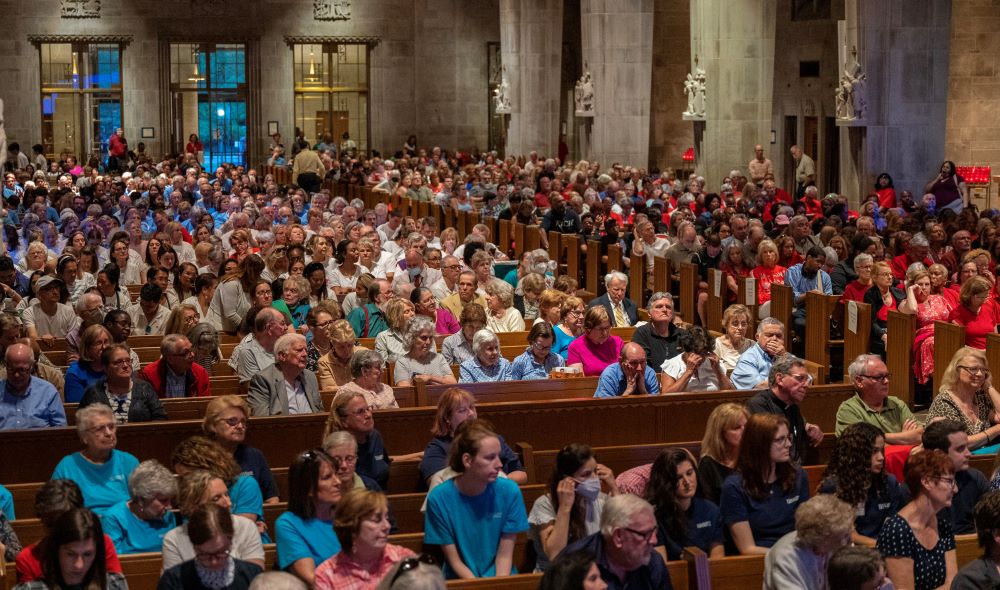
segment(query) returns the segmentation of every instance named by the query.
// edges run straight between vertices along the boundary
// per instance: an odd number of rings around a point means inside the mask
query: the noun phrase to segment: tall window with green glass
[[[322,43],[293,43],[294,109],[295,125],[312,145],[322,142],[333,143],[339,148],[345,144],[345,132],[360,154],[368,151],[370,134],[369,101],[369,61],[370,45],[362,43],[347,43],[326,42]]]

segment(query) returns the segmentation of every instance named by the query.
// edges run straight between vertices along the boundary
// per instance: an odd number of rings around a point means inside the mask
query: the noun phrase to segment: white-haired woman
[[[856,509],[832,494],[819,494],[800,505],[795,514],[795,530],[780,538],[766,555],[763,586],[764,590],[775,590],[789,588],[825,588],[827,579],[826,565],[830,555],[840,548],[850,543]]]
[[[408,352],[403,356],[398,358],[394,368],[394,378],[396,386],[409,386],[421,381],[433,384],[455,384],[456,380],[452,371],[443,356],[433,350],[435,326],[431,320],[423,316],[417,316],[412,319],[408,325],[404,334],[404,339]]]
[[[381,380],[384,364],[383,358],[379,352],[365,349],[360,349],[352,354],[350,361],[351,381],[338,387],[338,393],[344,391],[359,392],[363,395],[373,410],[393,408],[399,408],[398,403],[394,396],[392,388]]]
[[[525,327],[524,319],[520,312],[513,306],[514,291],[508,283],[499,279],[491,279],[485,286],[487,309],[487,327],[495,333],[504,332],[524,331]]]
[[[113,542],[118,554],[126,554],[152,552],[159,552],[166,534],[176,526],[176,519],[171,509],[178,492],[176,479],[171,471],[155,460],[148,460],[141,463],[133,472],[128,482],[130,498],[111,507],[102,517],[102,524],[105,532]]]
[[[460,364],[459,371],[459,383],[470,383],[504,381],[511,380],[512,367],[510,362],[501,356],[499,340],[495,333],[488,329],[481,329],[474,334],[472,345],[474,356]]]

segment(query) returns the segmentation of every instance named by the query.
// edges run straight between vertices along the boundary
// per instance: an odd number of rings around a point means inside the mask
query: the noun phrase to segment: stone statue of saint
[[[684,90],[687,97],[687,108],[684,114],[687,115],[695,115],[695,108],[694,104],[697,92],[694,78],[691,73],[688,73],[684,83]]]
[[[511,114],[511,104],[509,83],[505,66],[501,68],[500,82],[494,93],[494,104],[496,114]]]
[[[853,63],[847,64],[835,90],[836,112],[837,118],[841,120],[856,120],[862,118],[864,112],[865,104],[862,92],[867,77],[862,70],[861,66],[857,59],[857,49],[852,47],[852,57]]]
[[[695,110],[695,114],[701,117],[704,117],[706,113],[707,101],[706,94],[707,90],[706,83],[706,73],[702,68],[696,67],[694,79],[695,83],[695,88],[697,95],[694,102]]]
[[[591,75],[589,71],[585,70],[583,75],[577,82],[575,88],[575,111],[577,116],[592,116],[594,112],[594,89]]]

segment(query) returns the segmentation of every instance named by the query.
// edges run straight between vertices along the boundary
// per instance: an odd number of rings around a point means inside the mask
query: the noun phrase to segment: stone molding
[[[36,46],[45,43],[104,43],[106,44],[115,43],[127,46],[133,39],[133,35],[28,35],[28,41]]]
[[[297,44],[325,44],[329,43],[336,44],[364,44],[373,48],[380,43],[380,37],[348,36],[285,36],[284,41],[290,48]]]
[[[101,6],[101,0],[60,0],[60,14],[61,18],[87,19],[88,18],[100,18]]]

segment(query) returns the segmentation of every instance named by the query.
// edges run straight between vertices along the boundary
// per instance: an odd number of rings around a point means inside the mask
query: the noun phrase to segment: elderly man
[[[820,239],[813,233],[807,217],[803,215],[795,215],[790,219],[787,231],[788,235],[793,239],[795,249],[801,256],[806,256],[810,249],[814,247],[818,247],[822,248],[823,245]]]
[[[254,319],[254,330],[251,338],[239,346],[240,350],[238,355],[234,352],[233,356],[237,358],[236,372],[239,378],[241,392],[247,392],[251,378],[275,362],[274,345],[281,336],[286,333],[289,323],[283,313],[273,308],[263,308]]]
[[[481,305],[484,309],[487,307],[485,297],[477,292],[477,281],[475,273],[471,271],[462,271],[459,276],[457,292],[453,293],[445,298],[441,301],[441,307],[450,311],[455,318],[461,318],[462,312],[466,305],[473,303]]]
[[[383,306],[392,298],[392,291],[391,284],[386,280],[380,279],[372,282],[368,287],[367,303],[354,309],[348,314],[347,319],[357,338],[372,338],[389,328],[383,312]]]
[[[924,450],[939,450],[947,454],[952,461],[954,469],[954,481],[957,491],[953,494],[950,507],[944,509],[938,514],[943,517],[950,517],[954,535],[976,533],[974,523],[974,509],[981,496],[989,490],[989,485],[983,473],[977,469],[970,469],[969,460],[971,456],[967,434],[963,425],[955,420],[945,419],[927,424],[921,439]]]
[[[788,420],[792,442],[791,455],[793,460],[803,462],[809,444],[817,445],[823,440],[823,432],[819,426],[806,422],[798,405],[804,400],[812,380],[803,360],[787,355],[773,363],[768,376],[769,389],[758,393],[747,402],[746,407],[750,414],[768,413],[782,416]]]
[[[66,335],[66,349],[67,353],[66,362],[71,363],[79,359],[80,336],[84,330],[92,325],[102,324],[104,318],[103,307],[103,298],[99,294],[92,292],[85,292],[80,296],[75,306],[76,313],[81,318],[81,323]]]
[[[148,382],[156,392],[159,398],[199,397],[212,395],[209,389],[209,376],[206,370],[194,361],[194,350],[190,341],[184,336],[177,334],[169,334],[161,342],[161,358],[145,366],[139,373],[139,377]]]
[[[660,385],[655,371],[647,365],[647,358],[644,349],[638,344],[631,342],[624,345],[621,351],[619,363],[610,365],[602,371],[594,397],[601,398],[635,395],[656,395],[660,393]]]
[[[147,283],[141,288],[138,302],[128,309],[132,320],[133,331],[139,335],[163,335],[166,323],[170,313],[168,309],[160,304],[164,292],[157,284]]]
[[[626,297],[628,282],[628,276],[621,272],[613,271],[606,275],[604,281],[606,288],[606,293],[590,301],[587,306],[588,308],[600,305],[606,309],[614,327],[631,327],[637,322],[638,316],[636,305]]]
[[[68,425],[60,394],[51,383],[32,375],[35,362],[34,354],[30,347],[21,343],[15,343],[8,347],[4,356],[7,374],[6,379],[2,380],[3,395],[0,399],[0,430],[52,427]]]
[[[462,271],[462,265],[461,260],[452,255],[445,255],[442,260],[441,269],[442,278],[429,286],[436,300],[440,302],[449,296],[457,292],[459,278]]]
[[[648,502],[632,494],[624,494],[610,497],[605,504],[601,516],[600,531],[572,543],[565,548],[560,555],[584,552],[594,559],[608,590],[672,590],[672,584],[663,559],[653,548],[658,544],[657,533],[658,527],[653,508]]]
[[[395,288],[400,285],[410,285],[414,288],[432,285],[442,278],[441,271],[427,266],[424,259],[424,250],[427,246],[427,240],[420,233],[413,233],[408,240],[409,244],[400,263],[394,273],[391,286]]]
[[[758,324],[756,334],[756,343],[744,352],[739,358],[731,376],[731,380],[735,389],[748,390],[766,386],[767,379],[772,365],[776,360],[786,354],[784,343],[784,325],[778,320],[774,318],[766,318]]]
[[[355,345],[356,335],[347,320],[338,320],[329,326],[328,335],[331,342],[330,350],[318,360],[316,374],[320,389],[326,392],[335,392],[339,387],[348,383],[352,380],[350,362],[354,353],[366,349]]]
[[[886,365],[878,355],[861,354],[848,366],[848,375],[856,390],[856,395],[845,401],[839,406],[836,418],[836,435],[840,436],[846,427],[859,422],[865,422],[878,428],[884,433],[885,443],[892,445],[918,445],[923,433],[923,428],[903,401],[888,394],[890,375]]]
[[[804,193],[805,187],[814,185],[816,181],[816,173],[815,162],[810,156],[806,155],[798,145],[793,145],[789,150],[795,164],[796,188],[796,197],[800,198]]]
[[[324,408],[321,400],[317,378],[314,373],[305,367],[308,359],[306,338],[300,334],[285,334],[276,341],[273,348],[275,359],[274,363],[251,378],[247,400],[253,416],[292,415],[322,412]]]
[[[765,157],[763,146],[759,144],[754,147],[755,157],[749,161],[747,168],[752,182],[757,185],[760,186],[767,177],[774,177],[774,169],[772,161]]]
[[[649,312],[649,322],[638,327],[634,332],[631,341],[642,346],[650,364],[658,374],[664,361],[674,357],[681,352],[679,346],[678,339],[683,330],[674,323],[674,305],[671,293],[657,292],[651,295],[647,305]]]
[[[958,272],[961,265],[961,261],[965,254],[971,250],[972,238],[971,233],[966,230],[958,230],[951,236],[951,249],[942,255],[940,262],[948,268],[949,274],[954,274]]]
[[[918,232],[911,237],[908,244],[905,247],[905,252],[893,258],[890,262],[890,266],[895,280],[900,281],[905,279],[907,270],[913,263],[922,263],[927,269],[935,262],[929,257],[930,243],[924,232]]]

